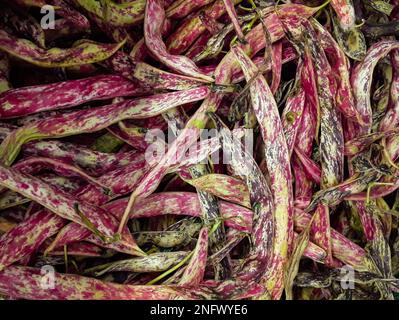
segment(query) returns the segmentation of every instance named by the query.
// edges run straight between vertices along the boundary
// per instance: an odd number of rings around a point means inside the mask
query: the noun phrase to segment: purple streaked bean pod
[[[4,8],[0,21],[1,28],[2,28],[12,33],[31,40],[37,45],[41,48],[45,48],[45,34],[39,23],[32,16],[24,14],[15,11],[8,8]]]
[[[370,133],[372,121],[372,111],[370,99],[370,95],[373,72],[375,67],[379,60],[386,56],[391,51],[399,48],[399,42],[391,40],[382,40],[372,45],[367,52],[367,54],[363,61],[356,65],[351,75],[351,81],[356,102],[356,109],[361,113],[364,125],[363,130],[364,133]]]
[[[125,260],[121,260],[106,264],[93,267],[85,271],[85,273],[93,273],[97,276],[100,276],[106,273],[118,271],[143,273],[144,272],[160,272],[165,271],[177,264],[187,256],[188,252],[186,251],[177,251],[175,252],[164,252],[154,253],[149,255],[145,257],[137,257]]]
[[[322,188],[330,187],[337,184],[342,180],[343,175],[344,155],[343,157],[344,142],[341,116],[335,107],[334,83],[332,85],[331,68],[323,50],[320,45],[316,42],[317,37],[314,30],[308,21],[302,21],[308,36],[308,43],[310,46],[316,72],[316,76],[318,87],[318,94],[320,106],[320,151],[322,171],[322,177],[321,184]]]
[[[134,73],[134,77],[155,89],[180,90],[185,90],[200,86],[202,83],[198,79],[180,75],[175,74],[164,71],[151,66],[145,63],[139,62],[136,66]]]
[[[331,5],[333,8],[339,19],[340,24],[342,28],[346,30],[355,27],[356,19],[355,10],[353,5],[352,0],[331,0]]]
[[[210,88],[203,86],[194,89],[156,95],[145,98],[129,100],[101,107],[67,113],[54,118],[46,119],[29,124],[16,130],[3,141],[0,149],[1,159],[8,164],[12,163],[19,152],[21,147],[24,143],[42,138],[64,137],[78,134],[98,131],[122,120],[129,119],[142,119],[157,115],[171,108],[190,102],[201,100],[208,96]]]
[[[226,11],[234,27],[234,29],[239,40],[244,41],[244,35],[240,25],[236,11],[234,7],[235,3],[234,4],[233,0],[223,0],[224,5],[226,9]]]
[[[148,90],[144,89],[136,82],[129,81],[120,76],[112,75],[99,75],[101,76],[90,77],[85,79],[73,80],[68,81],[36,86],[19,88],[10,90],[0,95],[0,117],[4,118],[19,117],[42,111],[55,110],[77,106],[91,101],[111,99],[118,96],[131,96],[147,94]]]
[[[164,43],[161,37],[162,34],[161,29],[163,22],[165,19],[165,12],[161,1],[157,0],[148,0],[146,6],[144,26],[145,30],[144,29],[145,42],[147,47],[156,58],[168,67],[177,72],[190,77],[196,78],[205,82],[213,82],[212,78],[201,73],[201,72],[192,60],[184,56],[173,55],[168,52]]]
[[[77,275],[69,274],[55,273],[55,288],[51,290],[45,289],[40,285],[43,277],[39,268],[33,268],[17,266],[11,266],[0,273],[0,293],[13,298],[44,300],[52,299],[71,300],[106,300],[119,299],[123,300],[142,299],[149,300],[158,299],[162,300],[177,299],[177,298],[194,300],[203,299],[217,299],[228,298],[230,295],[222,295],[223,291],[217,290],[218,286],[208,286],[202,285],[193,287],[156,285],[152,286],[142,285],[122,285]],[[224,291],[231,294],[231,289]],[[219,289],[222,286],[219,282]]]
[[[32,254],[46,239],[59,231],[65,224],[66,220],[46,210],[40,210],[32,215],[12,229],[7,233],[3,234],[0,239],[0,249],[1,253],[0,260],[0,271],[12,264]]]
[[[291,156],[292,155],[296,141],[296,137],[300,126],[302,121],[302,116],[304,111],[305,101],[305,92],[299,80],[298,80],[293,90],[287,100],[286,105],[283,111],[282,118],[282,122],[287,143],[288,148]],[[302,74],[302,66],[296,71],[299,78]],[[301,66],[300,62],[299,62],[298,66]]]
[[[115,154],[111,153],[104,153],[92,150],[86,147],[75,144],[53,140],[48,140],[46,141],[33,141],[28,143],[23,146],[22,152],[24,156],[43,157],[50,158],[64,162],[79,167],[92,176],[97,177],[115,169],[122,167],[139,158],[139,154],[135,151],[124,152]]]
[[[104,211],[101,213],[101,209],[86,202],[80,202],[68,194],[46,184],[37,178],[25,175],[14,169],[0,166],[1,185],[21,194],[26,197],[35,201],[52,211],[61,217],[75,222],[87,228],[91,229],[92,232],[96,232],[98,236],[102,237],[108,241],[114,238],[115,231],[112,225],[114,224],[110,216]]]
[[[193,11],[194,11],[199,8],[209,4],[213,2],[213,0],[197,0],[193,1],[177,0],[179,1],[175,1],[167,8],[166,12],[166,16],[169,18],[176,19],[182,18],[186,16]]]
[[[101,2],[102,3],[92,0],[72,0],[76,5],[80,6],[90,13],[96,16],[105,22],[113,26],[126,26],[133,25],[143,20],[144,11],[145,5],[145,1],[141,0],[130,1],[130,2],[124,4],[120,4],[110,0],[106,0]]]
[[[33,64],[44,67],[65,67],[78,65],[88,63],[95,63],[106,59],[113,55],[117,50],[123,46],[124,42],[113,44],[106,44],[100,43],[90,40],[83,40],[78,43],[72,48],[64,49],[55,47],[47,50],[40,48],[33,43],[27,40],[17,38],[11,35],[4,30],[0,30],[0,49],[14,56]]]
[[[34,175],[42,171],[51,169],[57,173],[61,176],[70,177],[78,177],[98,187],[102,188],[106,188],[106,186],[100,183],[99,180],[89,175],[79,168],[58,160],[50,159],[52,158],[36,157],[30,157],[32,158],[27,158],[20,161],[13,166],[13,168],[25,174]]]
[[[190,259],[178,283],[180,285],[194,285],[192,286],[199,285],[203,281],[205,272],[205,268],[207,263],[208,247],[208,229],[205,227],[201,229],[199,234],[196,246]]]
[[[259,123],[266,151],[265,158],[270,177],[270,187],[273,197],[275,211],[274,213],[276,221],[276,236],[275,240],[274,253],[279,259],[279,266],[285,265],[287,257],[288,241],[292,239],[293,227],[293,198],[291,169],[289,152],[285,138],[283,128],[278,111],[277,105],[274,99],[271,91],[265,79],[262,75],[258,75],[258,71],[256,67],[243,50],[238,47],[233,47],[232,49],[245,75],[247,82],[255,77],[250,87],[251,98],[255,114]],[[273,274],[273,279],[268,279],[270,287],[268,287],[273,297],[279,298],[282,293],[282,273]]]
[[[172,35],[169,36],[166,43],[168,51],[172,54],[180,54],[187,50],[194,42],[206,29],[206,27],[202,21],[200,17],[201,12],[199,12],[185,20],[183,22]],[[211,4],[210,4],[203,9],[203,14],[213,19],[217,19],[224,14],[226,10],[224,5],[223,0],[218,0]],[[233,2],[237,4],[242,0],[237,0]]]

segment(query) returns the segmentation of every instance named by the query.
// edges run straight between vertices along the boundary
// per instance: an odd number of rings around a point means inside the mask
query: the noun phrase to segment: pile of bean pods
[[[396,299],[399,288],[399,231],[399,56],[399,1],[367,0],[56,0],[0,0],[0,257],[0,299],[220,299],[289,300]]]

